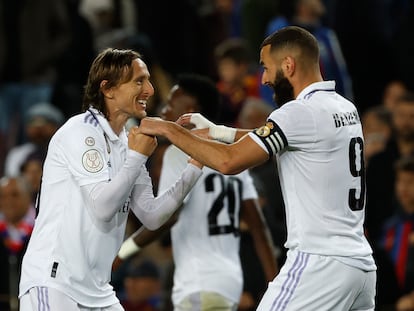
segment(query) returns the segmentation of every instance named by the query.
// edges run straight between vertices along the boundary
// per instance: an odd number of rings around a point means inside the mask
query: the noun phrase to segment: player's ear
[[[113,98],[113,92],[112,88],[107,86],[108,82],[108,80],[102,80],[100,84],[100,89],[104,96],[105,97],[111,99]]]
[[[286,56],[283,61],[282,66],[283,69],[286,76],[290,76],[293,75],[294,72],[296,67],[296,63],[295,58],[294,58],[291,56]]]

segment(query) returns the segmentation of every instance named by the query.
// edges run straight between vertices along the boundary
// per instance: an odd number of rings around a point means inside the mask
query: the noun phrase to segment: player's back
[[[347,263],[367,269],[375,267],[371,257],[372,251],[363,233],[365,189],[363,154],[363,138],[361,125],[357,110],[353,104],[336,93],[330,82],[314,83],[303,91],[296,100],[288,103],[277,110],[270,116],[281,128],[288,142],[288,149],[279,154],[281,183],[286,207],[288,234],[287,248],[296,248],[304,252],[334,256]]]
[[[179,216],[177,223],[172,227],[171,232],[175,267],[173,297],[174,302],[178,302],[190,293],[202,291],[210,291],[217,292],[234,301],[238,301],[242,288],[242,273],[239,255],[239,219],[242,200],[257,198],[257,193],[253,185],[253,181],[247,171],[235,176],[227,176],[204,166],[202,175],[185,200],[185,205]],[[165,153],[160,183],[160,190],[168,188],[168,186],[186,163],[189,157],[175,147],[170,146]]]

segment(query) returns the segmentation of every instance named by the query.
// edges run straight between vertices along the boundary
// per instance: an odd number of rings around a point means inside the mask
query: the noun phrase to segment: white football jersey
[[[376,266],[372,257],[372,250],[365,237],[363,228],[365,200],[365,172],[363,152],[364,141],[360,119],[356,108],[352,103],[335,92],[335,81],[325,81],[312,84],[303,90],[296,99],[288,103],[271,113],[265,126],[248,134],[270,155],[277,154],[280,180],[286,211],[288,234],[285,246],[290,249],[296,249],[302,252],[331,256],[345,263],[367,271],[375,270]]]
[[[128,150],[126,133],[124,130],[118,137],[112,130],[107,120],[101,115],[87,111],[68,120],[56,133],[51,140],[44,168],[41,189],[38,199],[38,214],[28,248],[23,260],[20,287],[20,296],[34,286],[52,287],[66,294],[82,305],[94,307],[107,306],[118,302],[112,287],[109,283],[111,275],[110,267],[123,241],[129,208],[128,202],[119,202],[119,210],[109,222],[101,221],[92,216],[91,208],[82,194],[80,187],[85,185],[108,181],[122,168]],[[143,176],[149,175],[144,166],[142,166]]]
[[[239,225],[240,205],[242,200],[254,199],[258,197],[253,181],[248,171],[232,176],[227,176],[204,166],[202,175],[184,201],[184,206],[179,215],[177,223],[171,229],[172,244],[175,267],[172,299],[175,305],[188,295],[195,292],[206,291],[217,292],[238,304],[243,285],[243,277],[239,255]],[[190,157],[174,146],[169,146],[164,155],[159,187],[160,193],[171,186],[187,163]]]

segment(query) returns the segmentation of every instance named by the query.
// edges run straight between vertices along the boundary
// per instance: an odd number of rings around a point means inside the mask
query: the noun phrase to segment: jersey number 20
[[[235,235],[239,235],[238,223],[239,225],[239,217],[242,187],[242,183],[238,178],[232,177],[226,178],[220,174],[210,174],[205,179],[205,188],[206,192],[214,192],[215,190],[219,190],[219,193],[215,199],[211,208],[208,213],[208,220],[209,234],[212,235],[227,234],[232,233]],[[218,221],[219,214],[225,207],[225,201],[227,198],[227,211],[229,220],[229,224],[219,224]],[[215,184],[213,180],[217,178],[219,180],[220,188],[221,189],[214,189]]]

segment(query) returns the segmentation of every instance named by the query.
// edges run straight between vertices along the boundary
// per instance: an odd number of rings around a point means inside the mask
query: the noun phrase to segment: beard
[[[293,87],[289,81],[285,76],[282,70],[280,68],[276,73],[274,82],[273,82],[271,86],[273,89],[274,93],[273,98],[278,107],[282,106],[286,103],[294,99],[293,88]]]

